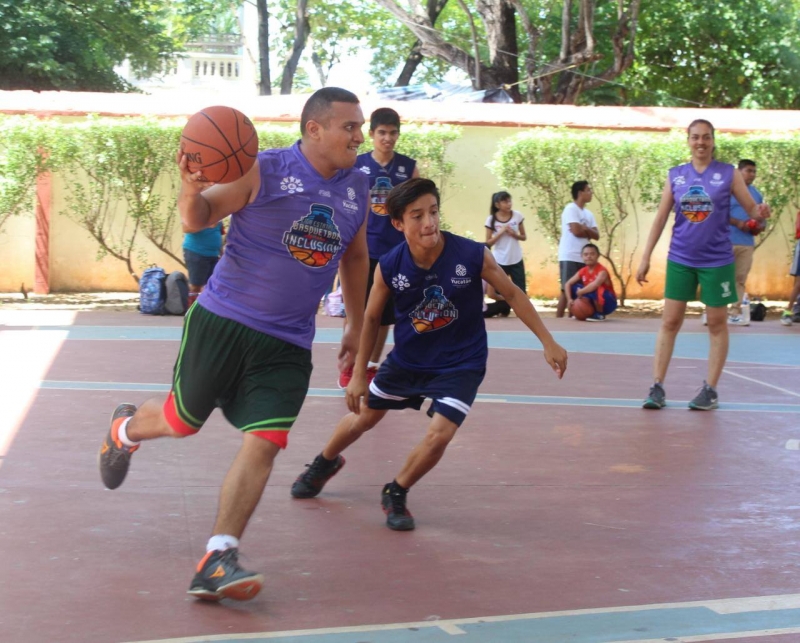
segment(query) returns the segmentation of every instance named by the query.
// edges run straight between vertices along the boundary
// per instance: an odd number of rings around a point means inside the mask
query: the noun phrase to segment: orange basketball
[[[258,151],[258,135],[249,118],[234,108],[223,106],[212,106],[198,112],[190,117],[181,134],[181,148],[187,157],[188,169],[193,173],[201,170],[204,180],[216,183],[229,183],[238,179],[251,169],[255,162]]]
[[[596,311],[593,302],[585,297],[580,297],[572,301],[572,305],[570,307],[570,312],[577,320],[582,321],[593,315]]]

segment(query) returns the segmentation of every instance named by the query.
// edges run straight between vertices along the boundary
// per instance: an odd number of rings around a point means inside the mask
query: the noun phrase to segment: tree
[[[270,66],[269,57],[270,50],[269,27],[269,12],[266,0],[257,0],[257,11],[259,27],[258,34],[259,65],[260,69],[259,90],[259,95],[271,95],[272,91]]]
[[[598,11],[595,0],[564,0],[559,4],[545,0],[536,0],[527,6],[520,0],[475,0],[474,9],[460,1],[461,8],[470,27],[476,26],[466,46],[451,40],[445,26],[437,29],[427,8],[417,0],[410,0],[406,8],[397,0],[375,0],[410,30],[420,43],[419,52],[426,56],[435,56],[468,74],[475,89],[505,87],[515,99],[521,100],[519,74],[520,59],[517,38],[517,17],[519,17],[527,42],[527,56],[525,64],[528,99],[535,102],[558,103],[575,103],[583,91],[597,87],[620,75],[633,63],[635,37],[641,0],[618,0],[614,3],[605,2]],[[601,41],[595,38],[595,23],[598,16],[604,19],[604,31],[610,35]],[[560,33],[557,52],[553,50],[555,33]],[[606,60],[607,64],[597,70],[598,62]],[[584,73],[593,65],[592,75]],[[475,22],[473,10],[481,20]],[[554,29],[558,16],[560,28]]]
[[[0,20],[4,26],[0,33],[0,89],[66,90],[81,91],[121,91],[129,89],[114,71],[114,67],[128,57],[135,72],[147,76],[160,71],[178,48],[177,42],[166,33],[165,19],[167,3],[147,0],[132,0],[122,3],[111,0],[96,0],[90,3],[79,3],[45,0],[34,3],[0,0]]]
[[[685,106],[687,101],[721,107],[800,108],[800,4],[795,0],[727,0],[721,3],[715,0],[672,0],[668,2],[649,2],[642,16],[638,37],[636,62],[620,80],[628,88],[620,95],[620,101],[629,104],[652,104]]]

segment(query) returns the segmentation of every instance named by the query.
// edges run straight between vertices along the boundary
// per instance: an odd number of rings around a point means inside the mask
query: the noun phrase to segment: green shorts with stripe
[[[219,407],[228,421],[241,431],[257,435],[273,442],[282,448],[286,448],[288,433],[297,417],[307,394],[312,367],[310,351],[212,313],[195,303],[186,314],[179,354],[174,369],[172,389],[164,406],[164,414],[172,429],[183,435],[191,435],[199,430],[215,408]]]
[[[738,301],[735,285],[735,264],[733,263],[724,266],[708,268],[696,268],[668,260],[667,265],[665,291],[665,298],[686,302],[698,299],[697,293],[699,285],[700,291],[699,300],[707,306],[714,307],[722,307]]]

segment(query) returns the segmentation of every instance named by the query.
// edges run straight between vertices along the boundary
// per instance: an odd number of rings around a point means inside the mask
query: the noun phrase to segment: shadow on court
[[[666,384],[669,406],[658,412],[639,408],[649,388],[657,320],[623,318],[594,325],[550,318],[545,322],[570,352],[568,373],[560,382],[550,373],[534,338],[517,319],[489,320],[490,365],[479,398],[441,463],[408,494],[418,529],[403,534],[386,529],[378,495],[423,433],[427,417],[415,411],[395,412],[347,452],[347,465],[316,500],[297,501],[288,495],[292,481],[320,449],[346,408],[335,382],[340,320],[319,317],[310,394],[242,543],[242,564],[267,576],[262,593],[250,603],[204,604],[185,595],[214,519],[219,485],[238,447],[238,436],[217,411],[196,438],[147,443],[135,454],[126,483],[114,493],[102,488],[96,455],[115,404],[166,393],[179,344],[181,318],[146,318],[132,312],[2,311],[0,333],[3,414],[0,430],[0,640],[10,643],[243,640],[374,643],[458,641],[462,643],[524,641],[540,643],[678,640],[796,641],[800,635],[800,504],[794,491],[800,468],[800,331],[770,323],[732,329],[730,360],[719,386],[722,409],[695,413],[685,407],[704,379],[707,336],[698,319],[685,322]]]

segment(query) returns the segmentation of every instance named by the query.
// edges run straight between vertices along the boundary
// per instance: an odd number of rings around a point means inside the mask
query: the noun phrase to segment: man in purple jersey
[[[296,498],[313,498],[346,462],[340,453],[380,422],[390,409],[419,408],[427,397],[432,401],[427,413],[431,418],[425,437],[411,452],[394,480],[382,487],[381,502],[389,529],[400,531],[414,530],[416,522],[406,507],[407,491],[437,464],[469,412],[485,373],[488,351],[483,309],[483,279],[495,288],[542,344],[544,358],[560,380],[567,367],[567,353],[551,336],[528,297],[502,270],[485,244],[439,230],[439,193],[433,181],[414,178],[393,188],[386,203],[393,226],[404,234],[405,241],[381,257],[367,306],[362,337],[352,379],[345,392],[350,413],[341,419],[323,450],[293,484],[291,494]],[[382,309],[392,295],[395,302],[395,345],[367,389],[367,362],[377,334]]]
[[[261,590],[263,575],[242,569],[238,563],[238,542],[262,495],[277,454],[286,446],[288,432],[298,415],[308,389],[315,318],[319,300],[338,269],[350,318],[338,357],[345,367],[353,362],[362,325],[368,261],[365,225],[370,200],[366,176],[353,168],[363,137],[361,130],[364,120],[357,96],[348,91],[330,87],[315,92],[306,103],[301,116],[301,140],[290,148],[260,152],[252,169],[242,178],[230,184],[214,185],[201,181],[201,172],[189,173],[185,155],[178,153],[181,181],[178,205],[183,224],[190,230],[205,229],[232,213],[226,251],[203,292],[186,316],[170,395],[148,399],[139,408],[125,403],[116,408],[98,460],[105,487],[116,489],[125,479],[131,457],[143,441],[163,437],[178,438],[196,434],[214,409],[220,407],[227,420],[242,432],[242,445],[223,482],[215,525],[188,592],[197,598],[214,601],[224,598],[250,600]]]
[[[663,384],[679,330],[683,322],[687,302],[699,298],[706,306],[710,344],[707,376],[696,396],[689,403],[689,408],[695,410],[710,410],[718,408],[717,384],[725,364],[728,348],[727,305],[737,301],[734,256],[729,232],[731,195],[735,197],[749,217],[759,221],[770,215],[769,206],[754,201],[741,174],[731,166],[714,159],[714,127],[709,121],[699,119],[692,122],[686,131],[692,161],[670,169],[657,212],[637,273],[637,280],[640,285],[647,282],[651,255],[674,207],[675,219],[668,255],[662,321],[656,343],[653,371],[654,382],[642,407],[648,409],[660,409],[666,405],[666,396]]]

